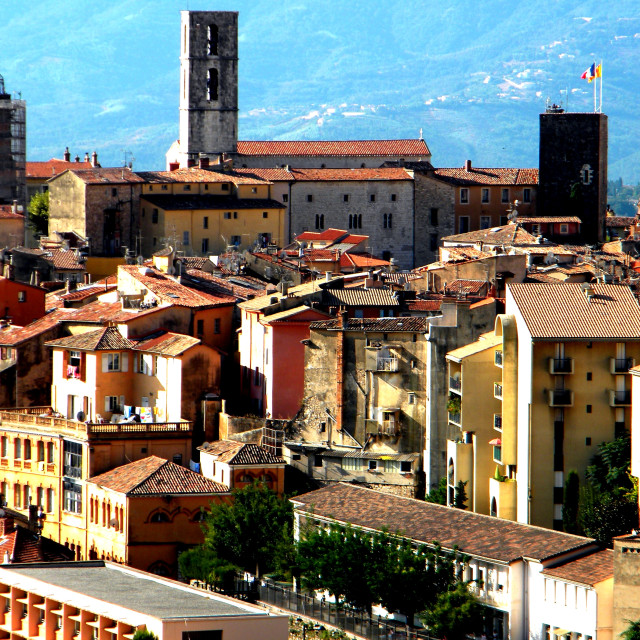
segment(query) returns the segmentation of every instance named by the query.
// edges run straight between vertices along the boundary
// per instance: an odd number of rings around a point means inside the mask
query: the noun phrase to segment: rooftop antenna
[[[129,169],[132,169],[133,163],[135,159],[133,155],[133,152],[129,150],[122,149],[123,155],[124,153],[124,158],[123,167],[127,167],[127,165]],[[128,156],[130,158],[128,162],[127,160]]]

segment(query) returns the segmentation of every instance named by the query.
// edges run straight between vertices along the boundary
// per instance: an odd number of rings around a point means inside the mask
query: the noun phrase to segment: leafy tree
[[[610,493],[617,496],[627,492],[633,488],[629,475],[631,455],[631,439],[628,432],[610,442],[602,443],[599,447],[599,451],[592,457],[591,464],[587,467],[586,476],[590,483],[597,491]]]
[[[447,501],[447,481],[446,477],[442,477],[437,486],[431,489],[425,497],[425,501],[442,505],[446,505]]]
[[[293,516],[292,506],[289,500],[280,497],[262,484],[256,483],[234,491],[232,503],[212,504],[203,524],[205,539],[203,549],[220,561],[238,566],[249,571],[254,571],[258,576],[263,572],[279,568],[276,563],[276,559],[291,556],[291,551],[284,550],[292,547],[293,541],[291,536]]]
[[[146,629],[136,629],[136,630],[133,636],[133,640],[158,640],[158,636],[150,630]]]
[[[181,553],[178,558],[180,573],[185,579],[189,580],[194,579],[206,582],[210,582],[210,578],[216,564],[216,557],[210,550],[201,545],[187,550]]]
[[[451,640],[463,640],[467,635],[475,632],[481,628],[483,623],[483,608],[476,599],[468,590],[466,583],[458,582],[453,589],[442,592],[438,597],[434,605],[420,615],[423,622],[436,637]]]
[[[632,621],[628,620],[629,626],[619,635],[625,640],[640,640],[640,620],[636,621]]]
[[[564,487],[563,514],[563,527],[565,532],[575,534],[579,533],[578,517],[579,501],[579,476],[575,470],[570,470],[567,476]]]
[[[37,236],[48,235],[49,209],[49,192],[34,194],[31,199],[27,208],[28,212],[28,222],[29,226]]]
[[[467,481],[460,480],[455,487],[454,492],[454,507],[459,509],[466,510],[468,497],[467,496],[466,489]]]

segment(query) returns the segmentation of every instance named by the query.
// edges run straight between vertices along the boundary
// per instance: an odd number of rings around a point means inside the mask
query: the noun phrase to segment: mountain
[[[638,183],[640,155],[636,142],[640,127],[636,114],[637,84],[631,72],[640,53],[640,15],[632,0],[618,0],[607,5],[594,0],[570,1],[449,0],[445,3],[427,3],[422,0],[352,0],[345,2],[314,0],[264,0],[206,3],[187,0],[190,9],[239,10],[240,38],[239,93],[241,139],[333,139],[418,137],[421,128],[437,166],[461,166],[468,157],[476,166],[538,166],[538,118],[549,98],[573,111],[593,111],[593,86],[579,76],[594,60],[603,61],[603,110],[609,117],[609,177]],[[4,20],[0,68],[9,93],[21,92],[28,109],[28,158],[36,161],[61,156],[65,146],[82,156],[96,148],[103,166],[123,164],[125,152],[132,152],[135,169],[164,169],[164,153],[178,133],[179,10],[186,8],[184,0],[111,0],[107,3],[72,0],[57,4],[40,0],[4,0],[0,13]]]

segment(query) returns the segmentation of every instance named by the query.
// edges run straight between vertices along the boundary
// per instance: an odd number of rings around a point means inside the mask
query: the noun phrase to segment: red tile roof
[[[342,252],[340,260],[341,267],[353,266],[357,268],[377,268],[389,266],[391,262],[376,258],[368,254],[364,254],[351,252]]]
[[[631,216],[605,216],[605,226],[610,227],[617,227],[624,228],[636,223],[636,218]]]
[[[74,349],[91,351],[106,350],[123,350],[131,349],[135,344],[123,336],[116,327],[109,326],[99,330],[82,333],[61,338],[49,341],[45,344],[50,347]]]
[[[284,460],[281,458],[272,454],[266,449],[256,444],[239,442],[227,440],[219,440],[221,441],[207,442],[203,443],[198,449],[203,452],[215,456],[217,461],[226,463],[230,465],[247,465],[256,464],[260,465],[273,464],[284,464]]]
[[[593,586],[605,580],[613,578],[614,551],[610,549],[605,549],[586,556],[568,561],[550,568],[543,569],[542,574],[552,577],[588,585]]]
[[[16,346],[38,335],[54,330],[58,325],[71,311],[63,309],[57,309],[48,313],[44,316],[23,327],[11,326],[0,329],[0,345],[5,346]]]
[[[47,294],[50,295],[55,295],[65,301],[80,301],[84,299],[111,291],[117,287],[115,283],[107,285],[93,285],[73,290],[67,293],[54,292],[53,294]]]
[[[442,180],[459,185],[493,185],[497,186],[534,185],[538,185],[538,169],[532,168],[479,168],[473,167],[468,171],[463,167],[461,168],[440,168],[436,169],[434,175]]]
[[[86,184],[124,184],[143,183],[145,180],[129,169],[125,167],[119,168],[108,168],[70,169],[70,171]]]
[[[349,235],[349,231],[334,228],[330,228],[321,232],[304,232],[296,236],[295,240],[298,241],[333,242],[344,238]]]
[[[336,483],[321,489],[293,498],[292,502],[302,511],[314,516],[333,519],[343,523],[379,530],[383,528],[392,532],[398,531],[411,540],[427,544],[440,543],[444,549],[451,549],[457,546],[461,552],[471,554],[495,561],[507,563],[526,557],[541,561],[576,550],[591,551],[595,542],[591,539],[444,506],[415,499],[401,497],[350,484]]]
[[[576,216],[522,216],[518,215],[517,222],[522,224],[531,223],[539,223],[543,224],[550,223],[574,223],[581,224],[581,219]]]
[[[0,205],[0,219],[11,219],[25,221],[25,216],[21,213],[13,213],[13,205]]]
[[[409,173],[403,168],[355,168],[335,169],[331,168],[319,169],[297,169],[290,169],[293,176],[297,182],[310,181],[373,181],[377,180],[396,181],[400,180],[405,181],[409,181],[413,179]]]
[[[76,253],[72,251],[60,249],[49,249],[45,250],[39,249],[31,249],[23,247],[19,247],[13,250],[22,253],[29,254],[40,257],[53,265],[56,270],[61,271],[85,271],[85,265],[79,262]]]
[[[429,156],[430,152],[424,140],[418,139],[401,139],[397,140],[361,140],[339,141],[237,141],[237,154],[252,156],[332,156],[343,157],[347,156],[400,157],[424,157]]]
[[[428,319],[421,317],[396,317],[392,318],[374,318],[362,319],[352,318],[348,319],[346,329],[351,331],[405,332],[410,332],[417,333],[427,331],[428,325]],[[332,320],[317,321],[310,323],[310,329],[321,330],[342,330],[342,319],[330,319]]]
[[[589,301],[581,283],[564,283],[560,285],[537,283],[520,283],[507,286],[507,300],[511,297],[517,306],[524,322],[533,339],[570,340],[640,340],[640,308],[630,288],[624,285],[592,284],[593,296]]]
[[[168,332],[160,331],[148,336],[146,336],[136,341],[135,350],[150,352],[172,357],[180,355],[192,347],[200,343],[199,339],[187,335]]]
[[[39,179],[48,179],[54,177],[67,170],[76,169],[92,169],[91,162],[84,162],[67,161],[53,158],[47,161],[26,161],[26,178]]]
[[[0,517],[4,521],[5,535],[0,538],[0,561],[4,561],[5,553],[10,559],[11,563],[49,562],[56,561],[68,561],[74,559],[74,552],[60,544],[46,537],[39,537],[24,527],[18,526],[11,529],[13,517],[5,515]]]
[[[406,303],[407,309],[410,311],[435,312],[440,310],[442,302],[442,299],[435,299],[431,300],[418,300],[410,301]]]
[[[488,284],[486,281],[457,279],[449,283],[446,288],[448,293],[457,293],[478,294],[482,291],[487,288]]]
[[[172,462],[156,456],[150,456],[141,460],[135,461],[89,479],[91,483],[131,496],[194,495],[205,495],[229,493],[228,487],[204,477],[197,473]]]
[[[224,171],[215,168],[203,169],[196,167],[183,168],[172,171],[160,171],[136,172],[138,176],[142,178],[147,182],[151,184],[162,183],[223,183],[244,184],[268,184],[269,181],[255,174],[245,172],[229,171]]]
[[[288,182],[293,181],[293,176],[289,170],[282,168],[239,168],[234,169],[234,173],[238,175],[253,176],[272,182],[284,181]]]

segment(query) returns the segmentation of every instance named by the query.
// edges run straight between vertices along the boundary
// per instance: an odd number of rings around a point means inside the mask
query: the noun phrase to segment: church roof
[[[423,157],[430,156],[430,152],[424,140],[420,139],[401,139],[397,140],[358,140],[336,141],[238,141],[237,146],[238,154],[252,156],[335,156],[339,157],[354,156],[389,157],[393,156],[404,157]]]

